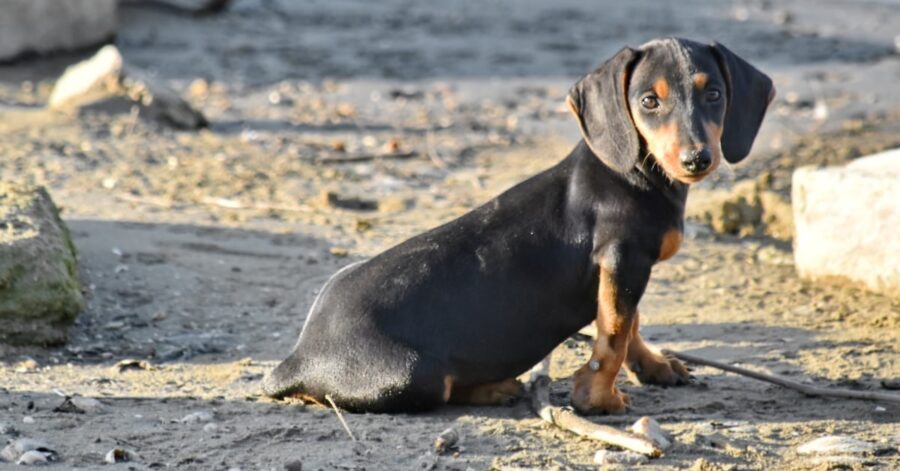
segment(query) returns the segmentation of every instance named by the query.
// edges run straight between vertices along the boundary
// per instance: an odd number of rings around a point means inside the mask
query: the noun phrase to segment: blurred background
[[[525,404],[505,408],[452,408],[422,417],[350,416],[348,420],[369,451],[353,450],[329,411],[268,403],[259,393],[258,380],[293,344],[317,289],[333,271],[461,214],[563,158],[581,136],[563,101],[571,84],[623,47],[666,35],[720,42],[774,78],[778,92],[748,161],[723,168],[692,191],[684,248],[674,259],[658,267],[641,309],[645,335],[662,347],[680,349],[811,382],[826,381],[860,389],[886,389],[900,374],[900,310],[895,292],[860,290],[855,283],[815,283],[796,275],[792,174],[800,166],[843,165],[863,156],[900,146],[900,2],[892,0],[609,1],[461,0],[440,2],[336,0],[66,0],[17,0],[0,3],[0,180],[46,187],[62,213],[77,249],[84,308],[61,347],[0,345],[0,418],[26,436],[43,438],[72,466],[99,464],[110,447],[127,447],[141,455],[140,465],[210,469],[280,469],[298,459],[306,469],[396,469],[422,464],[424,469],[579,469],[593,467],[595,446],[539,426]],[[899,466],[896,406],[800,399],[798,395],[701,368],[698,384],[677,390],[625,385],[637,408],[616,425],[652,414],[674,435],[679,445],[652,469],[774,469],[784,464],[813,466],[792,447],[827,432],[846,434],[890,450],[868,460],[884,469]],[[554,402],[568,401],[568,375],[587,359],[589,340],[581,335],[562,344],[554,358]],[[434,436],[450,425],[469,436],[459,457],[430,454]],[[102,399],[102,411],[78,415],[54,412],[60,399],[53,391]],[[149,362],[122,367],[122,359]]]

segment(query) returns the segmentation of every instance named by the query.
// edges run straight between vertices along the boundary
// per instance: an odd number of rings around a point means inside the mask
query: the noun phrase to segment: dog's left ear
[[[727,84],[727,107],[721,141],[723,155],[728,162],[733,163],[739,162],[749,154],[754,140],[760,127],[767,108],[775,95],[775,89],[772,80],[766,75],[719,43],[713,43],[711,47]]]
[[[639,150],[638,134],[631,117],[626,94],[630,73],[638,57],[638,52],[630,48],[624,48],[601,66],[578,81],[571,89],[567,98],[567,104],[577,119],[584,139],[595,155],[611,168],[620,172],[627,172],[637,163]]]

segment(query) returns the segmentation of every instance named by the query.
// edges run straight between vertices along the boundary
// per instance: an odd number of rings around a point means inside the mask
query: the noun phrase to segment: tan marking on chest
[[[599,291],[599,306],[600,312],[597,320],[598,334],[598,338],[602,338],[605,335],[614,335],[620,332],[622,328],[623,317],[617,304],[618,296],[618,288],[612,275],[607,269],[601,266],[600,272]]]
[[[669,259],[677,253],[683,240],[683,235],[681,231],[677,229],[671,229],[665,233],[662,239],[658,259],[658,261],[663,261]]]
[[[443,400],[446,404],[448,402],[451,396],[453,387],[454,380],[452,376],[446,375],[444,378]]]

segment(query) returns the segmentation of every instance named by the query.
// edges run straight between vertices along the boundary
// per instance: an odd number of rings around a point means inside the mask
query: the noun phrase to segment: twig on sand
[[[664,354],[672,356],[685,362],[712,367],[798,391],[807,396],[832,397],[882,401],[896,403],[900,403],[900,395],[867,391],[860,391],[831,388],[823,388],[806,385],[790,380],[762,373],[683,353],[663,350]]]
[[[444,169],[448,167],[447,161],[440,154],[437,149],[434,133],[430,128],[426,133],[426,139],[427,155],[434,165],[439,168]]]
[[[543,420],[560,428],[574,433],[580,436],[630,450],[652,457],[662,456],[663,450],[646,438],[608,426],[597,424],[579,416],[569,408],[554,406],[550,403],[549,394],[550,379],[546,376],[540,376],[532,382],[531,390],[532,408]]]
[[[115,198],[120,201],[135,204],[160,207],[170,209],[175,206],[175,202],[170,199],[153,197],[138,196],[125,192],[115,193]]]
[[[279,205],[254,203],[252,204],[247,204],[237,200],[227,198],[211,197],[203,197],[200,201],[200,204],[228,209],[241,210],[275,211],[288,212],[300,212],[304,213],[313,212],[314,209],[304,205]]]
[[[326,394],[325,398],[329,403],[335,412],[338,418],[345,430],[353,441],[356,442],[358,441],[352,432],[349,428],[340,411],[332,399],[330,395]]]
[[[375,160],[394,159],[407,159],[415,157],[419,154],[415,152],[393,152],[389,153],[369,154],[333,155],[335,156],[325,156],[315,159],[315,163],[352,163]]]

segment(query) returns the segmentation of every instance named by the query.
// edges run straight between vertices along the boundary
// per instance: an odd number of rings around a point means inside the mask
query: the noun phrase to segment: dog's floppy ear
[[[583,137],[590,148],[607,166],[620,172],[628,171],[637,163],[639,150],[638,134],[630,115],[626,93],[631,70],[638,57],[638,52],[630,48],[624,48],[601,66],[578,81],[571,89],[567,98],[567,104],[578,120]]]
[[[727,84],[727,107],[721,141],[723,155],[728,162],[735,163],[745,158],[749,153],[769,104],[776,95],[772,80],[766,75],[719,43],[713,43],[712,48]]]

